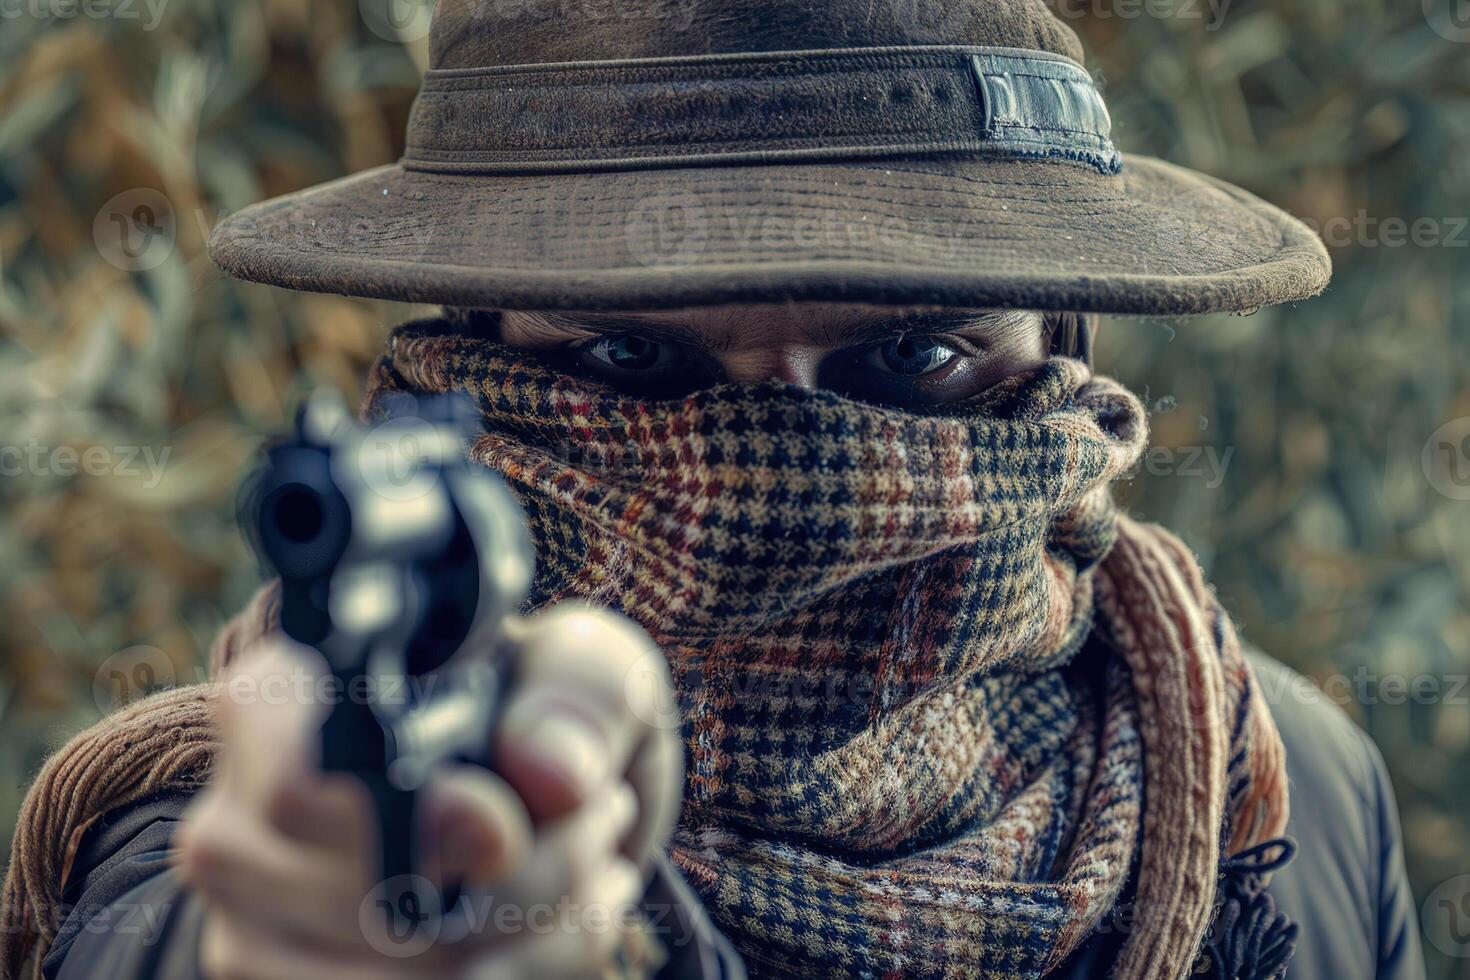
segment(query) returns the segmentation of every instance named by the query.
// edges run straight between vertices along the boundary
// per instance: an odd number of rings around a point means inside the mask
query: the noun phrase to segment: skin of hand
[[[207,904],[199,964],[208,980],[406,980],[411,977],[520,978],[599,976],[619,945],[619,924],[628,921],[645,887],[650,858],[668,843],[682,794],[682,757],[667,663],[641,630],[616,614],[568,602],[508,626],[515,664],[493,740],[494,771],[464,765],[436,773],[422,796],[424,877],[485,887],[495,895],[473,936],[453,944],[429,944],[411,956],[374,941],[363,910],[375,895],[378,842],[374,811],[364,786],[348,774],[321,772],[316,757],[320,724],[329,707],[306,682],[326,669],[316,653],[276,637],[245,653],[222,685],[216,713],[222,742],[216,773],[185,814],[171,857],[185,884]]]

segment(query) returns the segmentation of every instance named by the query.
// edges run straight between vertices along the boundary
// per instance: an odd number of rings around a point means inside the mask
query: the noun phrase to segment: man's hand
[[[675,726],[667,723],[671,697],[665,661],[642,632],[621,617],[570,603],[513,625],[518,655],[493,742],[496,772],[466,766],[437,773],[423,797],[425,874],[432,882],[459,881],[493,888],[493,900],[481,903],[474,937],[407,956],[374,938],[369,926],[379,858],[376,816],[365,788],[348,774],[320,772],[316,758],[318,729],[328,708],[301,679],[321,675],[317,654],[277,639],[244,655],[226,682],[218,713],[223,744],[216,776],[190,807],[177,837],[176,866],[209,908],[201,944],[201,969],[210,980],[296,980],[301,977],[377,980],[425,977],[595,977],[618,948],[620,929],[643,892],[648,861],[668,841],[682,791],[681,747]]]

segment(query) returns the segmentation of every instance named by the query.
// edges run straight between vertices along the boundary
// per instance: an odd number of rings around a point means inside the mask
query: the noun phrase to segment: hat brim
[[[210,254],[223,269],[240,278],[296,289],[432,304],[505,309],[646,309],[789,300],[1174,315],[1243,310],[1312,297],[1328,284],[1331,263],[1318,237],[1298,220],[1237,187],[1152,158],[1127,156],[1121,175],[1107,176],[1067,161],[966,159],[729,167],[510,176],[445,175],[387,166],[251,207],[223,220],[210,239]]]

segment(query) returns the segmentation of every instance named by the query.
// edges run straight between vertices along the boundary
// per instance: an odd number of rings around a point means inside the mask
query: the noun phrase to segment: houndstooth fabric
[[[1182,546],[1116,515],[1108,485],[1134,465],[1146,443],[1144,412],[1133,396],[1066,357],[943,415],[909,415],[779,383],[721,386],[667,402],[635,400],[552,370],[537,358],[431,323],[400,327],[376,372],[367,414],[391,414],[399,392],[465,390],[486,420],[471,456],[504,475],[525,504],[538,548],[535,606],[575,597],[617,608],[642,623],[671,660],[688,754],[685,806],[672,855],[757,975],[1035,977],[1060,964],[1105,917],[1131,879],[1147,921],[1125,943],[1120,976],[1169,976],[1187,972],[1209,923],[1221,854],[1278,833],[1286,819],[1279,744],[1229,625]]]

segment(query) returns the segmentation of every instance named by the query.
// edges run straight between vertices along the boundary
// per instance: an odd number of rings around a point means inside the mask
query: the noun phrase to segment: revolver
[[[331,706],[319,732],[323,770],[349,772],[366,786],[374,802],[381,843],[377,902],[394,932],[449,913],[460,901],[453,885],[440,894],[420,876],[418,795],[434,769],[451,761],[490,766],[489,749],[501,683],[496,654],[504,647],[502,623],[521,606],[531,587],[533,552],[523,513],[506,485],[488,469],[470,464],[463,449],[476,413],[463,396],[393,396],[388,417],[372,427],[358,426],[339,399],[316,394],[301,407],[292,436],[273,446],[247,490],[247,531],[264,563],[280,580],[280,627],[290,638],[319,652],[330,671]]]

